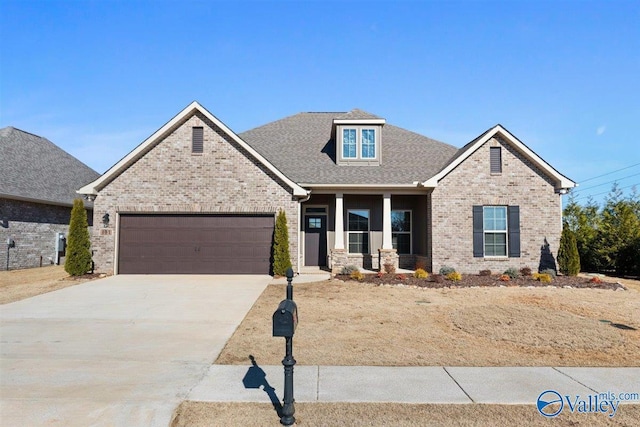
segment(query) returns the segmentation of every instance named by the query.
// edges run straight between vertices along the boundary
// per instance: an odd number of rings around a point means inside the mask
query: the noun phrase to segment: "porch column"
[[[334,249],[340,249],[344,250],[344,236],[343,213],[343,193],[336,193],[335,198],[335,238]]]
[[[392,235],[391,212],[391,193],[383,193],[383,231],[382,250],[392,250]]]

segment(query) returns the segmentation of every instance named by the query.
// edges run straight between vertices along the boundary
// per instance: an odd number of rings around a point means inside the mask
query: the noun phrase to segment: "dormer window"
[[[342,165],[375,166],[381,164],[381,150],[382,128],[386,121],[381,118],[357,109],[355,109],[333,120],[334,128],[333,130],[336,141],[336,158],[337,164]]]
[[[342,159],[360,159],[365,160],[372,159],[376,159],[376,130],[372,128],[343,128],[342,137]]]
[[[343,158],[348,159],[356,159],[357,157],[356,129],[343,129],[342,148]]]

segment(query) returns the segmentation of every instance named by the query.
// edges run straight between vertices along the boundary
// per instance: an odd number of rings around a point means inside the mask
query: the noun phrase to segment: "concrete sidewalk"
[[[535,404],[540,393],[553,389],[563,395],[584,396],[607,392],[640,393],[640,368],[522,367],[375,367],[353,366],[295,366],[294,371],[294,390],[296,402],[369,402],[436,403]],[[187,400],[202,401],[227,402],[233,401],[270,403],[274,395],[282,402],[284,378],[283,366],[262,366],[212,365],[203,379],[187,396]],[[637,400],[626,402],[640,404]]]

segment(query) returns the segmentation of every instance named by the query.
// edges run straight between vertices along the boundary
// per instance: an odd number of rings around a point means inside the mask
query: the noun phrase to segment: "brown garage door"
[[[120,215],[118,270],[120,274],[270,274],[270,258],[274,225],[274,217],[270,215],[257,216],[237,215]]]

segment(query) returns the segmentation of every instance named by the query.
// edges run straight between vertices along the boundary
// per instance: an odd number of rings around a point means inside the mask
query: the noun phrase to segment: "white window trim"
[[[361,125],[355,126],[343,125],[340,130],[339,135],[339,159],[344,162],[355,161],[378,161],[380,156],[380,127]],[[347,130],[356,130],[356,157],[344,157],[344,132]],[[363,140],[362,135],[364,130],[372,130],[374,133],[374,157],[363,157],[362,152],[363,146],[362,142]]]
[[[484,258],[497,259],[507,259],[509,252],[509,241],[508,228],[509,224],[508,211],[508,207],[504,205],[484,205],[483,208],[483,246]],[[505,212],[505,230],[491,230],[485,229],[486,208],[503,208]],[[505,234],[505,255],[486,255],[486,237],[487,233],[498,234]]]
[[[347,209],[347,239],[346,243],[347,249],[347,253],[352,254],[366,254],[362,252],[350,252],[350,241],[349,236],[352,234],[361,234],[366,236],[367,241],[368,253],[372,252],[371,251],[370,242],[370,232],[371,228],[370,221],[371,223],[370,213],[370,209]],[[349,213],[358,211],[363,212],[367,212],[367,231],[353,231],[349,230]]]
[[[406,209],[392,209],[391,213],[396,212],[407,212],[409,213],[409,217],[410,231],[405,231],[399,232],[393,231],[393,227],[392,230],[392,243],[393,241],[393,235],[396,234],[407,234],[409,235],[410,245],[410,252],[407,254],[402,254],[404,255],[413,254],[413,241],[412,237],[413,225],[413,219],[412,210]]]

